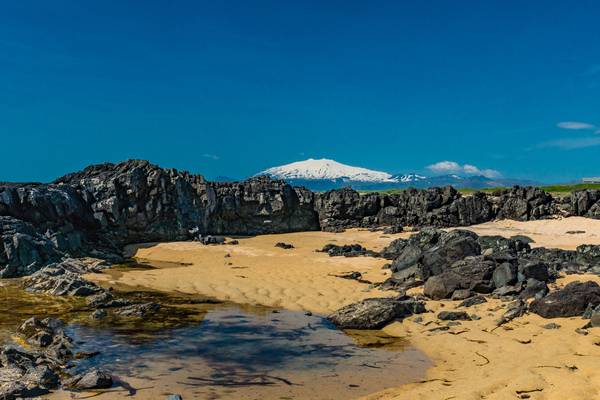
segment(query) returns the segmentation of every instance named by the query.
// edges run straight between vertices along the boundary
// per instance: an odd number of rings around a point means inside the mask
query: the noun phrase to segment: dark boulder
[[[82,278],[81,274],[92,271],[88,267],[82,260],[69,259],[57,264],[52,264],[45,267],[24,280],[24,284],[28,291],[39,293],[44,293],[57,296],[89,296],[103,292],[104,290],[95,284]]]
[[[381,209],[382,200],[379,194],[373,194],[361,195],[355,190],[348,188],[342,188],[344,189],[332,190],[322,193],[316,194],[315,205],[318,215],[321,227],[325,230],[329,230],[339,228],[345,228],[360,227],[364,219],[370,217],[375,217]]]
[[[366,256],[379,256],[375,251],[368,250],[359,244],[341,245],[331,244],[327,244],[319,251],[327,253],[330,257],[339,256],[349,257]]]
[[[501,219],[510,219],[524,221],[541,219],[556,214],[557,210],[551,195],[541,189],[533,187],[522,187],[516,186],[509,189],[500,190],[493,193],[490,200],[494,205],[496,218]]]
[[[528,307],[527,303],[520,299],[508,305],[507,310],[499,319],[496,324],[499,326],[509,322],[516,318],[524,315],[527,311]]]
[[[205,236],[199,235],[196,240],[205,245],[221,245],[225,244],[225,240],[226,241],[224,236],[206,235]]]
[[[581,316],[589,305],[596,306],[600,304],[600,287],[597,283],[589,281],[587,282],[576,282],[570,283],[561,289],[551,293],[545,297],[533,301],[530,306],[531,311],[545,318]]]
[[[517,267],[513,264],[505,262],[496,267],[493,273],[492,279],[496,288],[500,288],[507,285],[513,285],[517,280]]]
[[[469,257],[454,263],[442,273],[430,277],[425,283],[424,290],[424,294],[429,297],[436,300],[450,298],[455,290],[466,289],[480,293],[490,293],[493,289],[493,285],[490,281],[492,277],[495,266],[493,262],[484,260],[480,255],[479,257]]]
[[[489,250],[493,253],[509,253],[513,255],[520,253],[529,251],[530,247],[527,241],[521,238],[507,238],[500,236],[479,236],[478,241],[482,251]]]
[[[477,236],[471,232],[467,231],[461,231],[458,230],[443,234],[440,243],[424,252],[421,260],[422,268],[422,279],[426,279],[431,276],[440,274],[450,265],[469,256],[475,256],[480,254],[481,250],[477,240]]]
[[[446,321],[467,320],[471,320],[469,314],[463,311],[441,311],[437,316],[438,319]]]
[[[59,260],[62,256],[61,252],[52,241],[51,239],[40,233],[29,223],[7,216],[0,216],[0,278],[21,276],[28,275],[36,271],[48,263]]]
[[[425,304],[413,298],[371,298],[344,307],[329,316],[328,319],[341,329],[379,329],[396,320],[400,320],[413,314],[421,313],[425,311]]]
[[[459,307],[471,307],[475,305],[486,303],[487,301],[485,297],[480,295],[477,295],[464,300],[459,305]]]
[[[575,191],[571,193],[570,202],[570,210],[573,215],[582,216],[598,219],[600,219],[600,190],[594,189],[587,189],[585,190]]]
[[[590,323],[591,327],[600,327],[600,305],[595,307],[590,316]]]
[[[406,247],[409,243],[408,239],[399,238],[394,240],[380,252],[381,256],[389,260],[393,260],[400,256]]]
[[[547,295],[549,291],[548,287],[545,282],[537,280],[533,278],[529,278],[525,283],[524,287],[520,294],[519,293],[519,298],[523,299],[527,299],[532,298],[540,299]]]
[[[65,382],[64,385],[69,388],[81,390],[100,389],[105,389],[110,388],[113,384],[112,376],[106,371],[97,368],[93,368],[75,376]]]
[[[538,261],[527,261],[524,263],[519,265],[519,273],[526,279],[533,279],[544,282],[548,282],[550,280],[550,276],[548,266],[546,263]]]

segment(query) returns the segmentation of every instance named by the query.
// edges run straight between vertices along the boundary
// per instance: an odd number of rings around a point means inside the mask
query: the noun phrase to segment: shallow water
[[[78,362],[73,372],[92,366],[101,366],[118,376],[120,382],[107,393],[78,393],[59,391],[49,397],[64,399],[96,397],[109,399],[118,398],[157,399],[171,393],[181,393],[185,398],[228,399],[329,399],[352,398],[420,379],[430,363],[425,356],[400,339],[388,336],[379,331],[342,333],[322,317],[297,312],[231,304],[206,304],[204,299],[147,292],[122,292],[123,296],[142,301],[156,301],[164,306],[158,315],[146,319],[108,318],[95,322],[88,317],[91,312],[81,300],[65,299],[27,294],[13,284],[1,288],[4,294],[0,307],[0,339],[7,342],[18,324],[31,315],[53,315],[69,322],[66,332],[75,339],[75,351],[101,351],[98,356]]]

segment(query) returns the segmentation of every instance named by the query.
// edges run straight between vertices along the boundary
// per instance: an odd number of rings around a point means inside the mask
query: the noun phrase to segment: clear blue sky
[[[0,22],[0,180],[48,180],[91,163],[143,157],[164,166],[186,169],[213,177],[217,175],[243,177],[272,166],[312,157],[332,158],[344,163],[393,172],[429,171],[425,167],[443,160],[499,171],[505,176],[560,181],[600,173],[600,5],[598,1],[306,1],[31,1],[3,2]]]

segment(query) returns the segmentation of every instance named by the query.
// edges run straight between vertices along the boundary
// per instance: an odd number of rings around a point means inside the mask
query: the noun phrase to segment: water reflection
[[[135,398],[157,398],[167,391],[214,398],[329,398],[320,389],[326,387],[338,394],[337,398],[352,397],[420,378],[429,361],[400,338],[390,337],[379,331],[340,332],[324,318],[297,312],[231,304],[221,304],[199,297],[138,291],[120,292],[120,296],[136,302],[154,301],[162,305],[160,313],[144,318],[127,318],[112,316],[99,320],[88,318],[92,311],[83,300],[29,294],[20,289],[16,281],[3,285],[0,306],[0,340],[6,342],[21,322],[31,316],[55,316],[68,322],[67,333],[74,338],[74,352],[100,353],[90,358],[79,360],[73,372],[95,366],[107,368],[132,388],[127,393],[137,393]],[[118,398],[118,392],[111,392],[105,398]],[[147,392],[139,392],[132,387],[144,387]],[[70,393],[60,398],[76,396]]]

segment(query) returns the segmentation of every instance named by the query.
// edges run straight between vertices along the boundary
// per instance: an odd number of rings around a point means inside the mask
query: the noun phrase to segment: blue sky
[[[593,1],[467,1],[459,2],[357,1],[51,1],[19,1],[3,3],[0,21],[0,180],[48,180],[91,163],[143,157],[159,164],[205,174],[245,177],[268,167],[308,158],[333,158],[340,162],[391,172],[433,172],[426,167],[436,165],[437,170],[496,171],[506,177],[521,177],[553,182],[600,174],[600,3]]]

